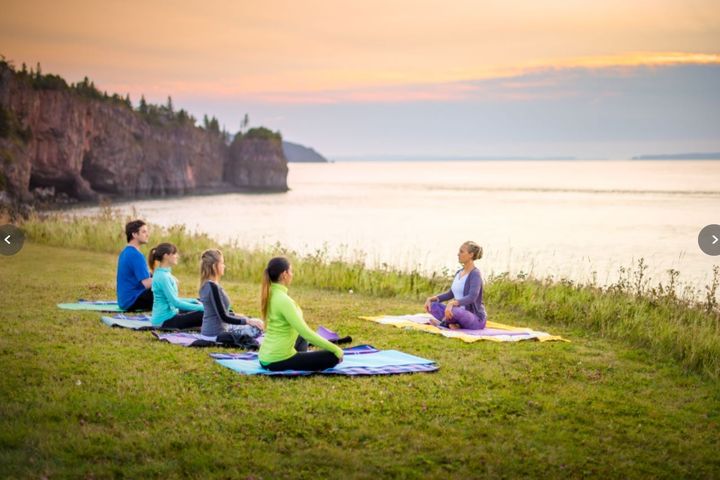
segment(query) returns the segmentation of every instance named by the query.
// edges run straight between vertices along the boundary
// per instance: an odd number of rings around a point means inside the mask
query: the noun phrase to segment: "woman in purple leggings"
[[[480,272],[474,265],[474,260],[482,258],[483,249],[474,242],[469,241],[462,244],[458,253],[458,261],[464,266],[456,273],[451,287],[447,292],[427,298],[424,306],[426,311],[435,317],[429,321],[435,326],[447,326],[454,329],[484,329],[486,324],[486,313],[483,301],[483,282]],[[447,304],[440,303],[447,301]]]

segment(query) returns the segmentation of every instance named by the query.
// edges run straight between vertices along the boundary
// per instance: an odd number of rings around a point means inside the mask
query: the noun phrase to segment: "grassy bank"
[[[366,378],[319,377],[295,379],[243,377],[210,361],[207,350],[176,347],[155,341],[149,333],[111,329],[101,324],[97,313],[57,311],[55,303],[80,297],[112,298],[116,255],[29,244],[15,257],[0,257],[0,362],[0,478],[319,478],[518,478],[711,478],[720,476],[720,390],[718,381],[686,372],[673,360],[658,358],[623,341],[600,337],[581,324],[532,316],[514,306],[509,291],[529,292],[530,284],[493,282],[494,318],[510,323],[525,324],[570,338],[573,343],[468,344],[419,332],[405,331],[356,319],[361,314],[403,313],[417,310],[417,301],[401,296],[390,298],[296,286],[291,291],[313,326],[323,325],[380,348],[394,348],[436,360],[442,368],[438,373]],[[239,311],[258,314],[256,281],[228,281],[223,283]],[[193,295],[197,281],[195,273],[179,271],[181,294]]]
[[[565,280],[556,281],[501,275],[487,279],[486,301],[492,320],[503,321],[506,310],[520,314],[523,323],[545,323],[586,329],[601,336],[620,339],[645,350],[656,359],[672,358],[689,371],[698,372],[714,379],[720,378],[720,312],[717,301],[720,273],[716,266],[713,283],[706,287],[704,299],[677,295],[677,272],[670,272],[667,282],[650,287],[645,277],[645,266],[641,260],[637,266],[624,270],[618,283],[605,287],[579,284]],[[222,245],[227,269],[226,279],[260,283],[261,274],[269,257],[282,253],[292,258],[297,285],[339,292],[352,292],[378,297],[417,300],[448,288],[450,281],[447,271],[425,276],[416,271],[406,272],[390,267],[378,270],[365,268],[362,262],[354,258],[331,259],[323,249],[309,255],[300,255],[276,245],[263,250],[249,250],[233,245]],[[27,220],[23,226],[32,242],[115,254],[125,246],[123,227],[128,219],[107,208],[96,217],[75,217],[55,214]],[[151,236],[154,243],[168,241],[177,245],[181,253],[181,261],[175,271],[195,275],[200,254],[205,248],[218,247],[217,243],[206,235],[189,233],[182,225],[165,229],[153,225]]]

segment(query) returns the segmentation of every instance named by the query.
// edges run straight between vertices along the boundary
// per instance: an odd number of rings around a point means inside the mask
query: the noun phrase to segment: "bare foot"
[[[455,323],[449,323],[448,326],[451,329],[459,329],[461,328],[459,324]]]
[[[434,326],[436,326],[436,327],[440,325],[440,321],[434,318],[430,318],[432,319],[429,319],[429,323]]]

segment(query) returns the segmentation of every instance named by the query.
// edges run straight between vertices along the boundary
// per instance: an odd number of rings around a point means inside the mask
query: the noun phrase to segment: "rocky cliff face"
[[[4,117],[4,128],[0,128],[0,163],[2,170],[0,189],[7,196],[25,203],[32,200],[34,191],[53,191],[73,199],[92,200],[102,194],[135,197],[248,189],[287,190],[287,163],[279,143],[272,139],[238,138],[229,148],[220,136],[188,124],[151,125],[138,113],[123,105],[84,97],[70,89],[48,90],[36,89],[8,67],[0,66],[0,112]]]
[[[230,155],[225,168],[225,180],[235,185],[252,189],[275,190],[288,190],[286,181],[288,172],[287,161],[283,152],[281,139],[236,138],[230,146]]]

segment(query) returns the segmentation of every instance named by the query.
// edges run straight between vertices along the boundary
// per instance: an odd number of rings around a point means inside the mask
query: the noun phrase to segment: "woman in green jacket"
[[[266,325],[265,336],[259,351],[260,364],[265,368],[272,371],[290,370],[319,371],[334,367],[343,360],[343,350],[314,332],[304,321],[301,309],[287,293],[293,278],[292,268],[288,260],[282,256],[271,259],[264,273],[261,296],[261,313]],[[295,347],[298,335],[322,350],[309,352],[298,352]]]

